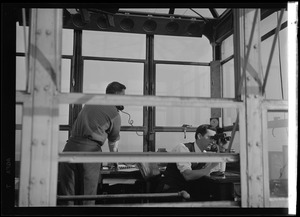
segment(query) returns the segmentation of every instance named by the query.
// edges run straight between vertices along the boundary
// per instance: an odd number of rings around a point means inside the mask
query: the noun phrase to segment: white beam
[[[191,106],[195,107],[197,106],[206,108],[210,108],[214,107],[219,108],[219,107],[226,108],[237,108],[243,105],[243,102],[238,102],[233,99],[215,99],[199,97],[178,97],[160,96],[138,95],[118,95],[96,94],[70,93],[61,93],[56,96],[60,104],[93,104],[112,105],[116,105],[123,104],[121,105],[144,106],[171,106],[186,107]]]
[[[121,162],[125,163],[148,162],[234,162],[239,161],[239,154],[233,153],[182,153],[160,152],[99,152],[64,152],[59,154],[58,162],[78,163],[82,162],[86,163],[103,162]]]

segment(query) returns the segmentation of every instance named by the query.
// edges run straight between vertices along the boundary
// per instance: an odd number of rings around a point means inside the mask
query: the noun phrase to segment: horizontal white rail
[[[16,91],[16,103],[22,103],[31,101],[32,97],[30,94],[20,91]]]
[[[142,106],[173,106],[182,107],[195,106],[210,108],[214,107],[219,108],[235,108],[243,106],[243,102],[238,102],[233,99],[216,99],[200,97],[182,97],[160,96],[138,95],[119,95],[97,94],[69,93],[61,93],[56,96],[60,104],[92,104],[115,105],[119,105]]]
[[[282,198],[271,198],[269,199],[270,205],[270,207],[277,207],[288,208],[289,202],[289,198],[285,198],[281,197]]]
[[[286,100],[264,100],[262,103],[263,108],[269,110],[288,110],[289,104],[288,106],[288,101]]]
[[[181,153],[159,152],[64,152],[59,154],[58,161],[61,162],[78,163],[82,162],[86,163],[101,162],[121,162],[125,163],[148,162],[235,162],[239,160],[239,153]]]
[[[223,207],[228,208],[239,208],[241,207],[239,202],[231,201],[205,201],[207,202],[198,201],[196,202],[170,202],[150,203],[144,203],[114,204],[102,204],[104,205],[97,204],[92,206],[95,207],[182,207],[186,208],[195,207],[201,207],[206,208],[210,207],[219,208]],[[83,205],[79,205],[77,206],[71,206],[74,207],[84,207]]]
[[[198,106],[202,107],[233,108],[238,108],[243,105],[243,102],[240,102],[233,99],[225,98],[220,99],[199,97],[180,97],[160,96],[138,95],[118,95],[96,94],[72,93],[60,93],[55,96],[60,104],[97,104],[114,105],[118,104],[127,105],[155,106]],[[262,105],[264,109],[275,110],[288,110],[288,100],[263,100]],[[31,100],[31,95],[27,93],[20,91],[16,91],[16,103],[22,103]]]

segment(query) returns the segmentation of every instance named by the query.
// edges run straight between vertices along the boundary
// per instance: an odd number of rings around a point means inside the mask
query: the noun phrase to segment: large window
[[[203,66],[172,65],[156,65],[156,95],[161,96],[175,96],[198,97],[210,97],[210,68]],[[156,126],[175,126],[180,127],[184,124],[191,125],[195,127],[203,123],[209,123],[210,112],[210,108],[202,108],[194,107],[190,108],[186,107],[156,107]]]
[[[210,68],[209,64],[212,59],[212,48],[207,38],[180,37],[168,36],[154,36],[154,51],[155,73],[155,95],[160,96],[193,97],[210,97]],[[210,108],[188,107],[165,107],[157,106],[155,109],[155,123],[152,129],[155,133],[155,148],[156,152],[160,148],[166,148],[167,151],[171,151],[173,147],[182,142],[191,142],[195,140],[193,132],[188,131],[184,133],[183,125],[187,125],[191,128],[195,129],[202,124],[208,124],[211,112]]]

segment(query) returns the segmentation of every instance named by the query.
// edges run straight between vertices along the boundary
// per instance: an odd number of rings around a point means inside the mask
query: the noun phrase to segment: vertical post
[[[263,166],[264,172],[264,206],[266,207],[270,207],[270,194],[269,179],[270,181],[269,172],[269,165],[268,161],[269,162],[268,141],[268,110],[263,105],[262,112],[262,126],[263,140],[263,144],[265,144],[263,147],[263,154],[264,162],[265,162]]]
[[[219,98],[223,97],[221,95],[222,90],[221,89],[222,85],[221,84],[221,65],[219,60],[215,60],[210,62],[211,80],[211,98]],[[211,108],[211,117],[221,117],[221,108]]]
[[[74,30],[73,53],[72,63],[70,81],[70,92],[75,92],[82,93],[83,91],[83,69],[82,48],[82,30]],[[71,126],[72,127],[78,115],[82,108],[82,105],[74,104],[70,104],[69,107],[69,126]],[[70,135],[70,131],[69,129],[69,133]]]
[[[243,24],[241,18],[241,10],[239,9],[233,9],[233,25],[234,30],[233,34],[234,52],[234,59],[235,59],[234,63],[234,67],[235,93],[235,99],[239,100],[241,97],[239,91],[238,93],[238,88],[239,82],[241,78],[241,70],[240,53],[243,53],[243,46],[241,46],[240,41],[240,34],[242,27],[243,29]]]
[[[242,188],[242,195],[247,198],[242,198],[242,206],[251,207],[264,207],[264,171],[264,163],[262,125],[262,104],[263,98],[261,90],[261,83],[262,74],[260,64],[260,14],[260,9],[240,9],[239,27],[240,38],[236,40],[241,46],[240,56],[237,57],[237,61],[241,61],[242,72],[243,72],[241,79],[245,79],[240,84],[242,97],[245,103],[245,117],[246,139],[246,144],[242,144],[246,147],[241,147],[241,156],[245,156],[245,158],[241,158],[241,168],[245,168],[245,172],[241,170],[241,177],[242,185],[247,185]],[[260,80],[254,79],[251,75],[249,71],[246,70],[249,68],[254,69]]]
[[[148,61],[149,85],[149,95],[155,95],[155,79],[156,75],[155,75],[154,56],[154,36],[152,35],[147,35],[147,37],[149,40],[148,60],[146,61]],[[155,123],[155,114],[156,108],[153,106],[148,106],[148,138],[148,147],[147,151],[150,151],[155,152],[155,133],[154,129]]]
[[[150,75],[149,77],[150,71],[149,67],[150,63],[149,59],[150,54],[149,49],[150,51],[151,42],[150,44],[150,39],[149,35],[146,35],[146,60],[144,66],[144,90],[143,94],[146,95],[150,95]],[[147,152],[148,151],[149,131],[149,107],[147,106],[143,106],[143,124],[144,128],[143,137],[143,152]]]
[[[22,142],[26,141],[27,145],[22,144],[22,153],[21,166],[20,206],[56,206],[57,176],[58,142],[58,103],[53,96],[57,93],[60,77],[61,63],[62,9],[32,9],[31,15],[29,50],[30,59],[29,64],[30,73],[32,73],[33,82],[32,101],[31,106],[25,106],[25,114],[28,119],[29,126],[26,126],[23,122],[23,127],[28,127],[27,136],[23,134],[27,131],[23,131]],[[27,175],[24,178],[24,168]],[[25,157],[28,160],[24,161]]]
[[[234,39],[234,57],[235,79],[235,99],[241,99],[241,93],[239,92],[238,85],[241,80],[242,69],[241,58],[241,53],[244,53],[244,46],[241,44],[245,42],[242,39],[244,26],[243,17],[243,9],[233,9],[234,15],[234,35],[233,33]],[[246,162],[247,156],[246,143],[247,145],[246,138],[246,109],[244,105],[243,108],[239,108],[239,121],[240,147],[240,173],[241,181],[240,179],[241,185],[241,207],[248,207],[248,194],[247,173]]]
[[[212,43],[213,56],[213,60],[211,63],[210,61],[211,80],[211,98],[221,98],[222,89],[221,88],[222,86],[221,81],[221,65],[220,61],[221,57],[221,45],[215,42]],[[223,109],[219,108],[211,108],[211,117],[219,117],[223,116],[221,114]]]

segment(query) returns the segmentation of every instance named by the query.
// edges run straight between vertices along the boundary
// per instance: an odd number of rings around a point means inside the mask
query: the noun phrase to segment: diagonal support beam
[[[262,88],[262,92],[264,95],[265,91],[266,85],[269,73],[272,60],[277,39],[279,32],[281,24],[282,19],[284,12],[285,9],[281,9],[281,11],[278,23],[276,30],[275,37],[274,35],[273,43],[271,49],[270,55],[267,67],[265,76]]]

